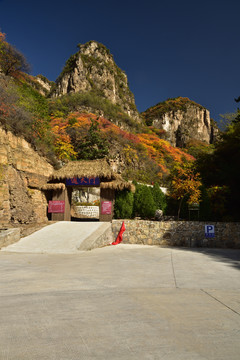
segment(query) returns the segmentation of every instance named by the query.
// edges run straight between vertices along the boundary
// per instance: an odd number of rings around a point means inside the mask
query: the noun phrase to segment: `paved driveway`
[[[0,252],[0,360],[43,360],[122,359],[126,360],[137,359],[191,360],[199,359],[240,360],[240,250],[188,249],[165,248],[131,245],[118,245],[72,255],[32,254]]]

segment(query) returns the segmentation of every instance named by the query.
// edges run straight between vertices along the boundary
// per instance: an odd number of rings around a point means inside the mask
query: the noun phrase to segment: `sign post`
[[[215,237],[215,229],[214,225],[205,225],[205,237],[207,238],[211,238]]]
[[[193,203],[188,205],[189,215],[189,220],[190,222],[190,217],[191,211],[195,211],[196,212],[197,210],[198,218],[199,221],[199,208],[200,208],[198,203]]]

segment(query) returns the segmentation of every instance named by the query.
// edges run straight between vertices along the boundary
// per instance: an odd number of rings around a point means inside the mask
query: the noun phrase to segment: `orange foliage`
[[[158,176],[162,177],[162,173],[168,173],[168,168],[167,163],[172,162],[182,163],[184,161],[192,161],[195,159],[190,155],[177,148],[172,147],[167,141],[161,139],[155,134],[148,134],[144,133],[138,134],[133,134],[121,129],[110,121],[104,118],[91,113],[80,113],[76,112],[70,114],[66,119],[60,118],[52,118],[51,123],[52,130],[56,138],[55,143],[70,144],[71,140],[70,136],[66,133],[66,128],[81,128],[85,132],[89,127],[92,119],[98,122],[100,131],[105,134],[106,138],[108,138],[110,142],[114,139],[118,140],[122,143],[123,141],[130,148],[131,148],[136,152],[138,148],[137,145],[140,144],[149,158],[157,163],[161,170]]]
[[[199,173],[195,173],[193,169],[189,164],[185,164],[184,166],[177,166],[175,169],[175,173],[173,177],[172,178],[172,186],[170,195],[174,198],[174,199],[179,200],[188,195],[189,197],[187,202],[190,204],[199,202],[201,193],[200,188],[201,184],[200,175]]]
[[[0,105],[0,116],[3,116],[1,117],[6,118],[10,116],[11,112],[13,109],[9,107],[9,105],[2,103]]]
[[[138,136],[142,145],[147,149],[148,155],[151,159],[156,161],[165,173],[166,172],[168,171],[165,165],[165,162],[166,158],[171,159],[171,160],[182,164],[183,160],[192,161],[195,159],[190,155],[177,148],[172,147],[169,142],[166,141],[161,139],[157,136],[153,134],[141,134]]]

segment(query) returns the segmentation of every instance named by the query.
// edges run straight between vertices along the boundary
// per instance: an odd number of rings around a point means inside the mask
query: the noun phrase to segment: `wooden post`
[[[105,189],[101,188],[100,191],[100,210],[99,221],[107,222],[111,222],[113,217],[114,208],[115,190],[111,189]]]
[[[52,220],[55,221],[71,221],[71,198],[72,188],[70,187],[68,187],[64,190],[58,190],[53,192],[53,196],[52,200],[54,201],[55,200],[65,201],[65,212],[63,213],[52,213]]]

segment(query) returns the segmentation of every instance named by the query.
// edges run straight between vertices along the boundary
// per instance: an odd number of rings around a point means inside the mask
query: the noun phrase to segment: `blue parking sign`
[[[215,235],[215,230],[214,225],[205,225],[205,237],[214,237]]]

